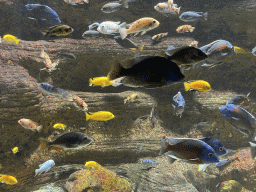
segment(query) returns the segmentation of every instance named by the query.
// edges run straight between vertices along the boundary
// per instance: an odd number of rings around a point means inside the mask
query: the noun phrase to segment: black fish
[[[234,97],[229,100],[228,100],[227,104],[241,105],[248,101],[249,102],[248,96],[249,98],[250,93],[249,92],[246,96],[242,95],[238,95]]]
[[[40,150],[42,151],[49,148],[54,146],[55,147],[65,149],[78,149],[84,147],[88,145],[93,144],[92,141],[93,141],[92,138],[91,138],[80,132],[68,132],[56,136],[55,140],[53,141],[48,141],[47,139],[41,138],[40,137],[41,148]]]
[[[183,47],[175,49],[167,50],[167,55],[165,52],[164,56],[168,59],[174,62],[179,65],[192,65],[199,62],[200,61],[205,60],[207,57],[207,55],[202,51],[201,50],[194,47],[184,46],[186,47]]]
[[[140,57],[131,58],[121,62],[116,62],[113,66],[112,70],[109,72],[108,76],[111,81],[120,77],[124,77],[122,84],[129,87],[136,87],[155,88],[169,85],[182,80],[185,76],[181,73],[179,67],[173,62],[166,58],[158,56],[138,56]]]

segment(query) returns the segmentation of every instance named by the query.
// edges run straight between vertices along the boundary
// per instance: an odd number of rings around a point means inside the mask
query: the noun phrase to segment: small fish
[[[39,165],[39,169],[36,169],[35,172],[35,176],[39,175],[38,176],[42,174],[43,173],[47,173],[55,164],[56,163],[52,160],[49,160],[45,162],[44,163]]]
[[[207,16],[208,14],[206,11],[205,13],[201,12],[187,11],[189,12],[183,12],[179,17],[179,19],[185,22],[191,22],[201,20],[207,20]]]
[[[187,162],[193,164],[207,164],[219,162],[219,159],[214,150],[211,146],[202,141],[197,139],[187,138],[169,138],[167,139],[161,138],[161,148],[160,155],[164,154],[164,153],[168,152],[169,163],[173,163],[175,160],[180,159],[184,160]]]
[[[211,125],[209,122],[201,122],[197,124],[196,129],[198,129],[202,131],[208,131],[214,127],[215,127],[216,123],[217,122],[213,122]]]
[[[72,132],[68,132],[61,134],[57,135],[53,141],[48,141],[48,140],[43,138],[39,138],[41,145],[40,151],[44,151],[45,149],[49,149],[51,147],[55,147],[63,149],[77,149],[82,148],[89,145],[93,144],[93,139],[87,136],[83,133],[79,132],[75,132],[71,131]]]
[[[146,166],[158,165],[159,163],[159,161],[155,161],[147,159],[142,161],[141,160],[141,164],[148,165]]]
[[[164,16],[169,17],[169,16],[174,14],[175,15],[179,15],[180,11],[180,8],[182,7],[177,7],[177,4],[169,3],[170,1],[167,3],[168,2],[160,3],[159,3],[155,6],[154,7],[155,10],[163,14]]]
[[[153,41],[160,41],[158,40],[162,39],[168,35],[168,32],[164,33],[160,33],[156,35],[155,34],[152,38]]]
[[[49,7],[45,5],[37,4],[26,4],[22,11],[23,14],[30,19],[37,20],[41,22],[47,22],[47,24],[54,25],[60,24],[61,22],[58,15],[54,10]]]
[[[137,20],[132,23],[127,25],[128,29],[124,28],[120,28],[119,30],[121,38],[124,39],[125,39],[128,34],[135,33],[136,36],[139,32],[142,32],[141,35],[144,35],[146,32],[151,30],[159,26],[160,23],[155,19],[150,17],[144,17],[142,18]]]
[[[128,4],[127,0],[124,0],[120,1],[116,1],[110,2],[104,5],[101,9],[102,12],[107,13],[111,13],[116,11],[123,7],[126,8],[128,8]]]
[[[88,5],[89,1],[90,0],[64,0],[64,2],[74,5],[87,3]]]
[[[195,27],[190,26],[192,25],[181,25],[183,26],[179,26],[176,30],[177,34],[178,33],[193,32],[195,28]]]
[[[255,141],[256,139],[256,133],[255,129],[256,121],[255,117],[250,113],[241,107],[237,105],[232,104],[228,104],[222,107],[219,107],[219,109],[224,118],[226,119],[228,123],[238,131],[247,136],[250,140]]]
[[[251,53],[255,56],[256,56],[256,47],[253,48]]]
[[[119,33],[119,31],[121,28],[125,28],[126,24],[125,22],[120,24],[120,21],[116,22],[110,21],[107,21],[103,22],[99,24],[100,23],[95,23],[89,26],[89,29],[91,29],[90,26],[98,26],[97,29],[97,31],[103,34],[110,34],[110,35],[112,34]]]
[[[254,159],[256,155],[256,144],[251,142],[249,142],[250,146],[251,154],[252,159]]]
[[[57,123],[53,125],[53,128],[56,129],[60,129],[65,130],[66,126],[66,125],[59,123]]]
[[[243,48],[236,46],[234,46],[235,53],[240,54],[246,54],[251,53],[249,51]]]
[[[104,87],[112,85],[112,81],[110,81],[108,77],[96,77],[92,79],[90,77],[89,82],[89,86],[99,86]]]
[[[35,132],[40,132],[42,130],[43,126],[41,124],[39,127],[38,123],[35,122],[29,119],[23,118],[19,120],[18,123],[23,127],[26,129],[29,129]]]
[[[231,150],[226,149],[222,143],[222,142],[217,139],[212,138],[208,138],[205,137],[201,138],[197,138],[200,140],[206,143],[211,146],[214,150],[216,154],[216,155],[221,156],[222,156],[230,152]]]
[[[39,83],[39,86],[42,90],[50,95],[57,96],[57,97],[60,96],[64,98],[68,95],[68,92],[63,90],[64,89],[59,88],[47,83]]]
[[[41,32],[45,37],[48,36],[52,37],[59,36],[65,36],[73,32],[74,30],[73,28],[67,25],[57,24],[59,25],[55,25],[48,28],[48,30],[41,30]]]
[[[53,63],[52,62],[50,59],[49,55],[43,50],[42,51],[40,55],[41,58],[44,58],[45,61],[44,61],[46,68],[40,69],[41,70],[45,70],[49,73],[53,71],[53,70],[57,70],[57,68],[56,68],[59,63],[59,60],[58,60]]]
[[[4,175],[0,174],[0,182],[3,183],[10,185],[13,185],[18,183],[17,179],[15,177],[8,175]]]
[[[236,160],[239,160],[237,156],[236,158],[229,159],[225,159],[220,161],[217,163],[216,162],[216,167],[221,168],[225,167],[231,163],[232,162]]]
[[[138,94],[137,93],[133,93],[131,94],[125,99],[124,100],[124,104],[126,104],[127,102],[131,102],[135,101],[138,97]]]
[[[115,117],[111,112],[105,111],[98,111],[100,112],[89,113],[91,114],[85,113],[86,115],[86,121],[90,120],[91,119],[95,121],[107,121],[113,119]]]
[[[100,166],[97,162],[93,161],[87,161],[85,165],[87,168],[92,169],[90,168],[95,169],[96,169],[100,167]]]
[[[250,93],[249,92],[246,96],[244,95],[238,95],[234,97],[229,100],[228,100],[227,104],[241,105],[245,103],[247,100],[249,102],[248,96],[249,98]]]
[[[130,48],[128,49],[135,50],[133,49],[137,50],[142,51],[144,47],[144,44],[137,44],[132,41],[129,39],[128,38],[122,39],[121,36],[114,36],[115,41],[120,45],[125,48]]]
[[[75,106],[81,110],[84,111],[88,111],[88,104],[83,101],[83,99],[77,96],[73,96],[71,100],[69,101],[73,101]]]
[[[99,32],[95,30],[88,30],[86,31],[82,34],[83,39],[84,38],[93,37],[98,37],[99,36]]]
[[[211,90],[211,87],[209,83],[205,81],[201,80],[194,80],[196,81],[192,81],[184,82],[184,85],[185,91],[195,90],[203,92],[207,92]]]
[[[19,39],[16,37],[12,35],[8,34],[7,34],[3,36],[3,40],[7,42],[10,42],[18,44],[20,40],[21,39]]]
[[[18,147],[14,147],[12,150],[13,154],[17,154],[15,153],[19,152]]]
[[[178,92],[173,98],[173,100],[175,103],[175,105],[172,104],[172,105],[174,109],[174,113],[176,116],[180,116],[180,118],[181,118],[183,111],[184,113],[185,101],[181,93],[182,92]]]

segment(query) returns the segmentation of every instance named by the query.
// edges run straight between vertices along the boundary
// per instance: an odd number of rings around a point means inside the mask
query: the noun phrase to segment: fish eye
[[[154,23],[156,23],[155,19],[153,22]]]
[[[212,158],[213,156],[212,152],[211,154],[210,152],[208,155],[209,158]]]
[[[70,31],[68,30],[70,29],[65,29],[66,32]]]
[[[223,147],[219,147],[219,151],[225,150],[223,148]]]
[[[84,140],[87,140],[87,137],[85,137]]]

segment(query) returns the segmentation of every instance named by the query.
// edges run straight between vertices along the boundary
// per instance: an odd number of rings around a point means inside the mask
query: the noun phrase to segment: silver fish
[[[182,92],[178,92],[173,98],[173,100],[175,103],[175,105],[172,104],[172,105],[174,109],[174,113],[176,116],[180,116],[181,118],[183,111],[184,113],[185,101],[181,93]]]

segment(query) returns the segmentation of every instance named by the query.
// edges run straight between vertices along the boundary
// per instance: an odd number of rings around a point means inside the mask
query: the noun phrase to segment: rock
[[[250,192],[250,190],[245,189],[240,183],[234,180],[230,180],[228,181],[222,182],[220,186],[220,192],[236,192],[234,191],[239,192]]]

